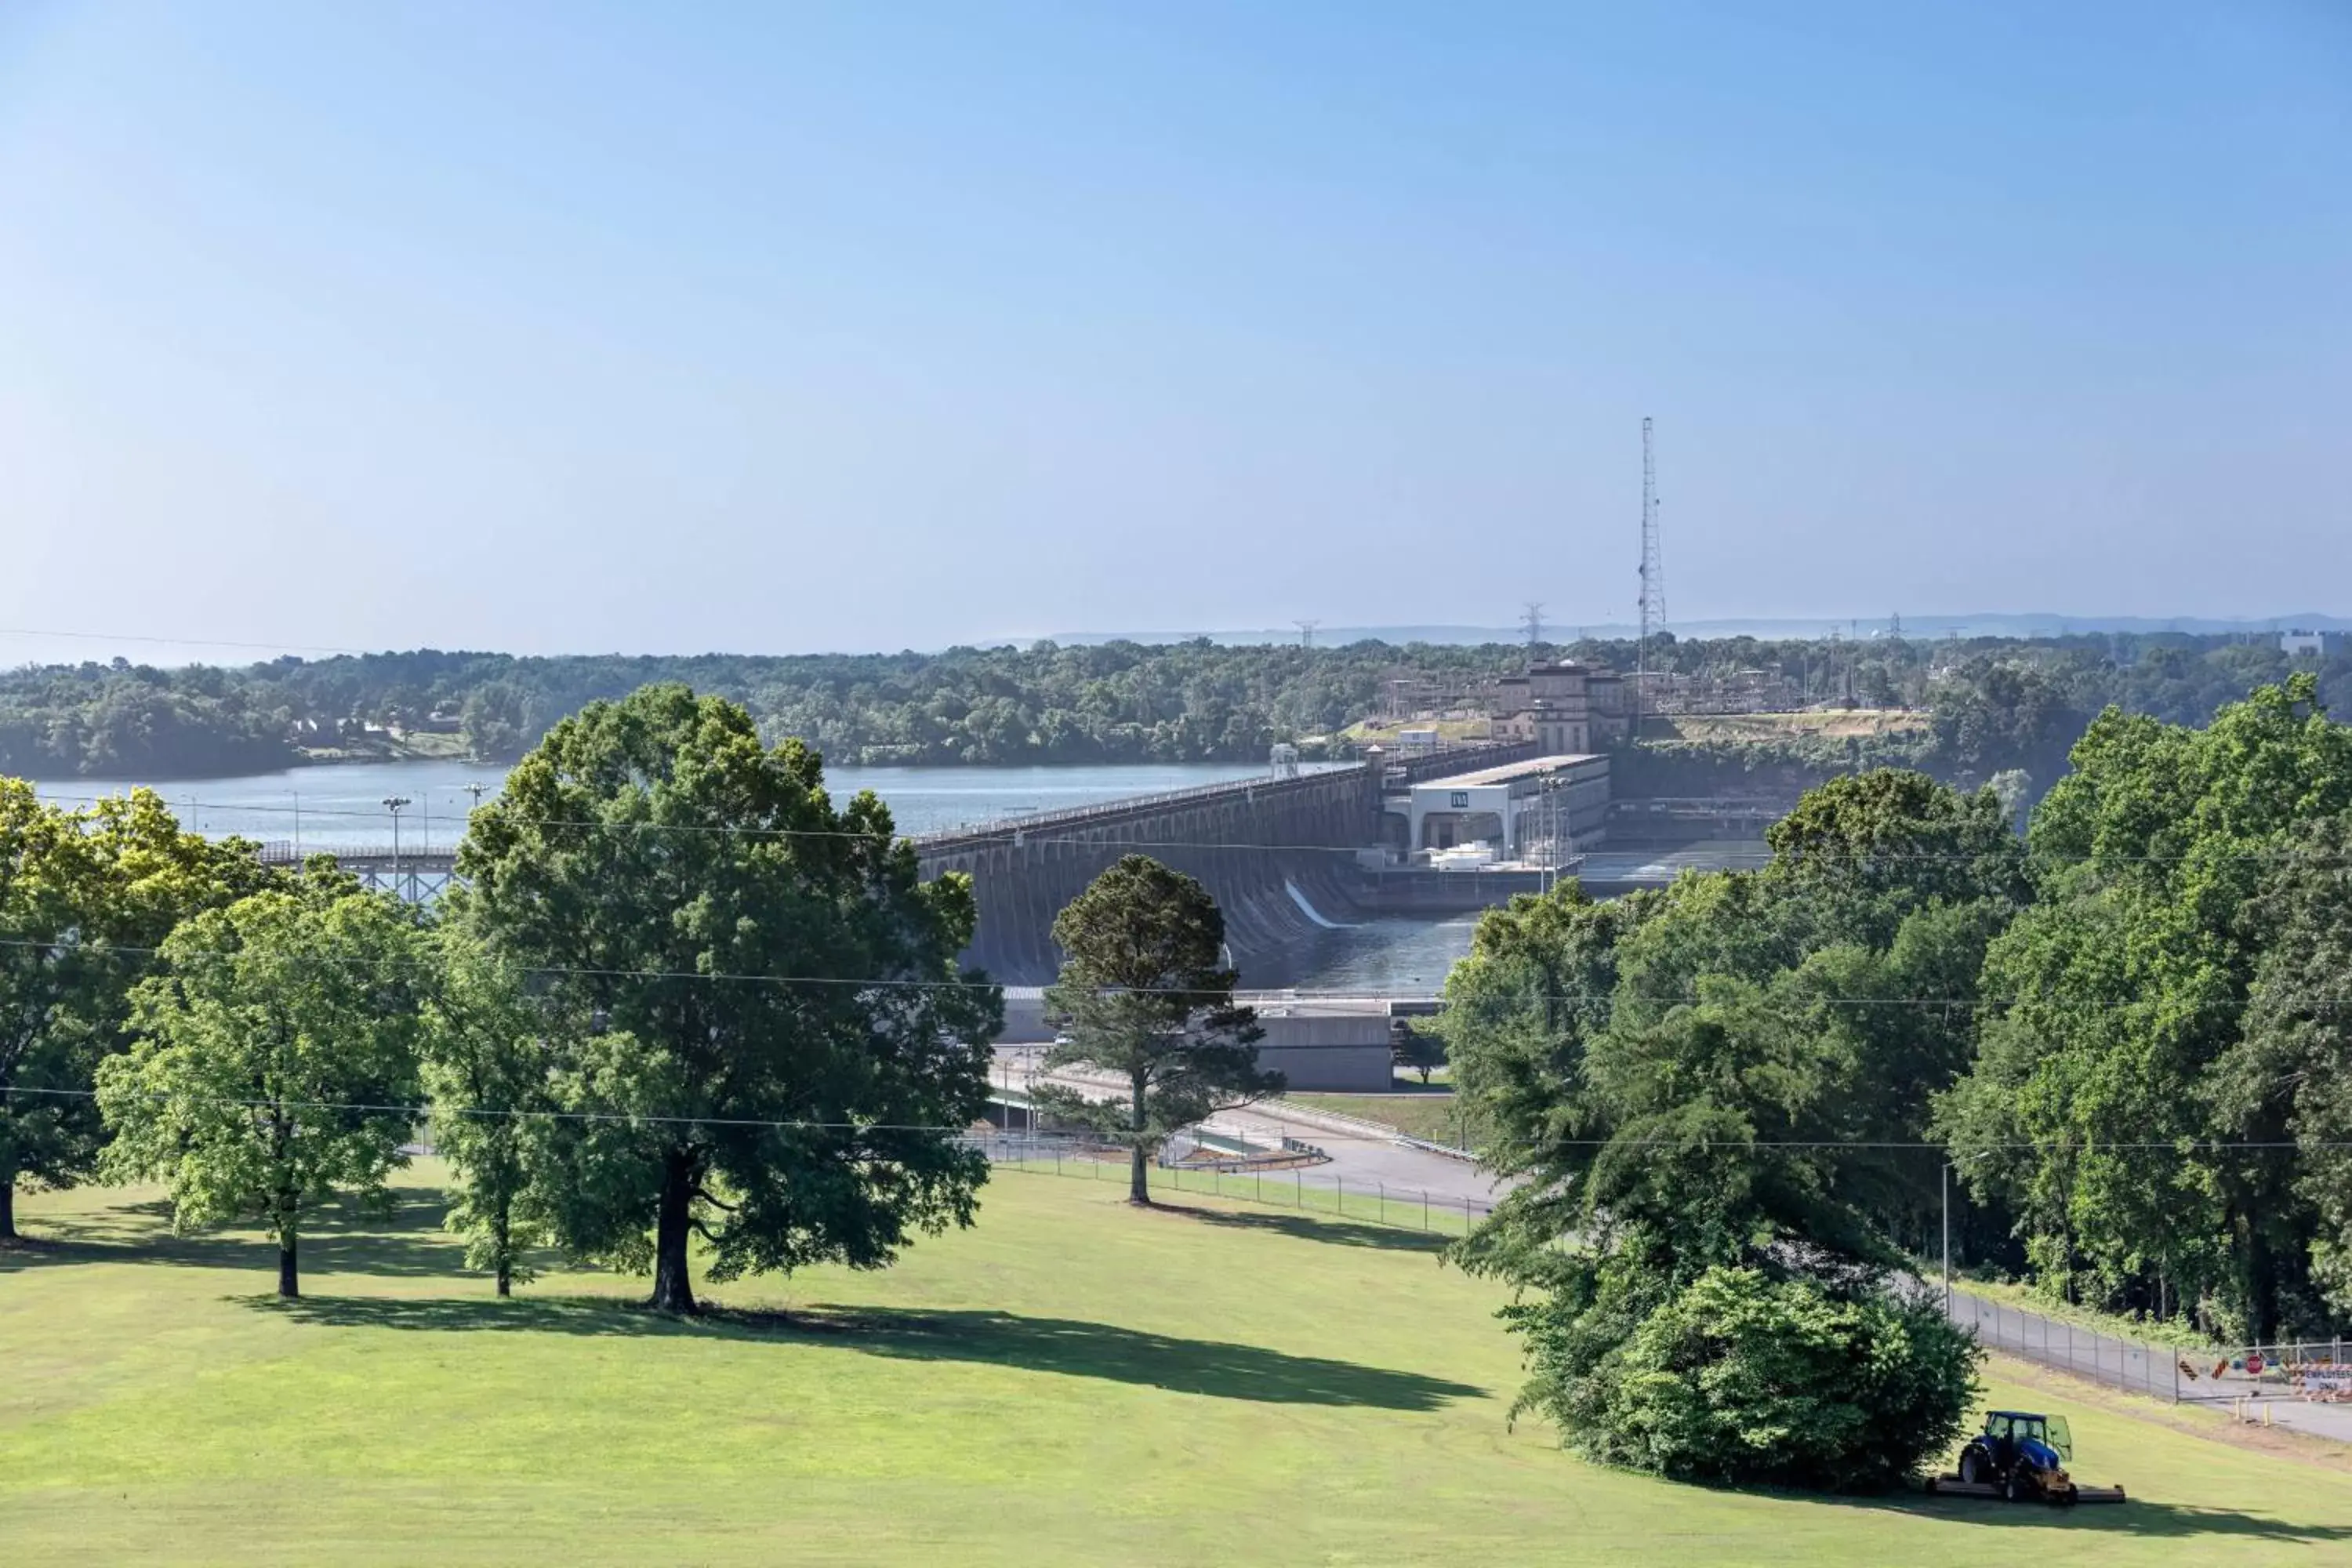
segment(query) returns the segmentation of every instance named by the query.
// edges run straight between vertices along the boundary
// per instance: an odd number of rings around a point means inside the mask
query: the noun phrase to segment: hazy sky
[[[651,650],[894,647],[1061,630],[1453,622],[1506,625],[1530,597],[1559,626],[1631,618],[1643,416],[1657,417],[1670,613],[1677,619],[2032,609],[2145,615],[2352,611],[2352,16],[2343,0],[1886,5],[1255,4],[723,5],[8,3],[0,17],[0,663],[103,647],[15,636],[26,628],[308,645]]]

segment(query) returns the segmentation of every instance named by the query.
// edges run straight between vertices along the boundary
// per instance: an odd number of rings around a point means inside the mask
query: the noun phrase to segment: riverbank
[[[324,766],[407,762],[463,762],[493,766],[470,750],[462,736],[451,733],[418,732],[380,742],[371,741],[331,747],[297,747],[291,766]]]

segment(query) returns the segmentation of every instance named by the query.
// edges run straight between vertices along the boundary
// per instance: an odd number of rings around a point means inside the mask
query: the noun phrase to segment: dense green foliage
[[[2039,897],[1990,950],[1983,986],[2001,1005],[1985,1017],[1976,1070],[1946,1101],[1942,1121],[1977,1191],[2013,1211],[2039,1276],[2053,1291],[2164,1315],[2188,1306],[2218,1331],[2252,1338],[2317,1330],[2352,1311],[2352,1298],[2329,1286],[2336,1255],[2322,1223],[2340,1211],[2326,1139],[2339,1122],[2329,1104],[2352,1068],[2340,1004],[2352,991],[2337,921],[2347,909],[2340,854],[2352,805],[2352,728],[2327,720],[2308,675],[2231,706],[2203,731],[2116,712],[2101,717],[2074,752],[2074,769],[2034,811],[2030,835]]]
[[[768,748],[740,707],[660,686],[560,723],[475,821],[460,853],[463,880],[434,912],[368,892],[323,858],[299,872],[268,870],[245,846],[182,835],[156,796],[144,792],[74,814],[41,804],[24,784],[0,780],[0,1185],[70,1184],[98,1162],[117,1179],[161,1178],[182,1226],[261,1216],[280,1241],[280,1292],[294,1297],[302,1216],[331,1193],[367,1203],[426,1125],[458,1176],[449,1222],[504,1296],[541,1240],[604,1261],[652,1267],[660,1306],[692,1310],[687,1237],[704,1237],[717,1279],[827,1260],[878,1268],[915,1232],[969,1221],[985,1163],[951,1135],[982,1111],[986,1047],[1002,1016],[996,987],[955,967],[975,919],[968,878],[919,881],[914,854],[870,793],[835,807],[814,753],[795,742]]]
[[[2352,1323],[2352,728],[2329,721],[2312,673],[2231,704],[2202,730],[2111,710],[2094,721],[2021,842],[2011,829],[2015,789],[1963,795],[1916,773],[1888,771],[1832,780],[1768,833],[1775,858],[1761,871],[1687,877],[1665,890],[1596,906],[1571,890],[1489,914],[1448,984],[1447,1029],[1457,1089],[1480,1110],[1486,1159],[1526,1182],[1459,1254],[1527,1292],[1507,1316],[1527,1339],[1534,1375],[1522,1399],[1559,1418],[1570,1442],[1605,1458],[1685,1474],[1793,1480],[1786,1444],[1749,1442],[1822,1388],[1798,1350],[1834,1340],[1827,1322],[1875,1323],[1910,1369],[1889,1384],[1855,1377],[1855,1433],[1876,1402],[1958,1388],[1933,1327],[1879,1284],[1935,1237],[1939,1173],[1948,1157],[1970,1202],[1954,1218],[1957,1252],[2026,1272],[2048,1296],[2195,1322],[2239,1338],[2329,1337]],[[1683,1306],[1709,1269],[1750,1269],[1780,1303],[1733,1334],[1723,1304]],[[1801,1460],[1810,1485],[1872,1474],[1850,1455]]]
[[[303,1215],[331,1194],[378,1203],[412,1128],[416,1083],[418,927],[402,905],[331,879],[289,890],[266,890],[184,921],[163,945],[163,966],[132,992],[131,1048],[100,1064],[98,1098],[112,1137],[104,1165],[115,1181],[160,1180],[167,1186],[176,1230],[260,1217],[278,1244],[280,1295],[299,1295],[298,1247]]]
[[[1056,916],[1052,935],[1066,958],[1045,1000],[1065,1032],[1044,1058],[1047,1069],[1083,1065],[1123,1080],[1123,1099],[1096,1100],[1058,1085],[1036,1089],[1038,1107],[1063,1121],[1093,1129],[1129,1149],[1131,1202],[1149,1205],[1149,1163],[1171,1135],[1221,1110],[1281,1090],[1282,1077],[1257,1070],[1255,1042],[1261,1036],[1253,1009],[1233,1003],[1235,973],[1222,963],[1224,922],[1214,900],[1197,880],[1141,854],[1130,854],[1112,864]]]
[[[838,764],[1261,761],[1270,742],[1328,735],[1381,709],[1390,679],[1416,676],[1454,689],[1518,668],[1528,651],[1521,646],[1227,647],[1199,641],[1174,645],[1036,646],[876,655],[528,658],[434,650],[166,670],[124,664],[35,668],[0,675],[0,770],[34,776],[173,777],[257,771],[295,761],[302,750],[365,744],[365,723],[454,726],[477,754],[500,762],[520,755],[565,714],[656,681],[682,681],[747,706],[769,738],[800,737]],[[2178,723],[2202,723],[2221,705],[2290,671],[2274,644],[2169,635],[2006,641],[1668,641],[1652,648],[1653,666],[1696,676],[1759,668],[1782,678],[1801,700],[1914,706],[1933,715],[1927,733],[1893,741],[1677,745],[1624,777],[1622,793],[1674,795],[1768,782],[1776,793],[1847,769],[1901,764],[1977,784],[2001,768],[2021,768],[2045,788],[2089,720],[2109,703]],[[1622,669],[1633,665],[1629,643],[1582,642],[1539,650]],[[2352,710],[2352,658],[2336,657],[2315,671],[2338,710]]]
[[[1711,1268],[1643,1320],[1593,1377],[1576,1381],[1563,1416],[1589,1438],[1580,1446],[1604,1461],[1688,1479],[1761,1482],[1821,1489],[1878,1489],[1895,1485],[1920,1465],[1949,1453],[1975,1390],[1975,1352],[1932,1302],[1904,1302],[1884,1294],[1833,1294],[1810,1279],[1770,1277],[1757,1268]]]
[[[424,984],[423,1081],[431,1104],[432,1144],[453,1166],[448,1227],[467,1237],[467,1266],[492,1274],[499,1296],[532,1276],[523,1258],[528,1246],[546,1236],[547,1177],[539,1156],[548,1146],[543,1122],[561,1107],[551,1091],[551,1072],[565,1057],[555,1037],[584,1035],[583,1019],[567,1017],[551,997],[531,994],[529,976],[478,942],[461,923],[444,922],[430,933],[431,961]]]
[[[182,830],[156,795],[143,790],[78,811],[44,805],[22,781],[0,778],[0,1240],[11,1237],[15,1184],[69,1185],[93,1171],[103,1131],[92,1094],[99,1061],[120,1047],[131,987],[153,966],[154,950],[183,919],[257,889],[271,879],[245,844],[212,842]]]
[[[1524,1181],[1457,1252],[1465,1266],[1508,1279],[1526,1293],[1504,1316],[1527,1340],[1532,1375],[1521,1403],[1551,1415],[1570,1443],[1596,1457],[1677,1474],[1829,1485],[1875,1485],[1923,1460],[1958,1427],[1969,1393],[1969,1351],[1939,1317],[1904,1306],[1886,1282],[1932,1223],[1938,1167],[1912,1150],[1934,1094],[1966,1070],[1982,952],[2026,886],[2021,849],[1990,792],[1965,797],[1916,773],[1884,772],[1832,782],[1772,830],[1775,861],[1763,872],[1688,876],[1666,889],[1597,905],[1572,888],[1488,914],[1447,984],[1445,1025],[1456,1089],[1476,1110],[1486,1162]],[[1753,1316],[1705,1324],[1729,1277],[1769,1288]],[[1800,1437],[1779,1428],[1837,1389],[1835,1419],[1817,1411]],[[1873,1356],[1837,1378],[1834,1362],[1849,1351]]]
[[[985,1162],[939,1130],[968,1127],[985,1105],[987,1042],[1002,1021],[997,990],[955,964],[976,919],[967,877],[919,880],[914,854],[872,793],[834,805],[816,754],[794,741],[767,748],[741,707],[677,686],[655,686],[565,719],[515,768],[499,799],[475,813],[457,866],[467,885],[450,915],[501,961],[534,973],[551,1015],[575,1025],[551,1031],[548,1084],[566,1118],[543,1122],[536,1153],[545,1226],[573,1253],[653,1270],[655,1305],[689,1312],[688,1232],[707,1240],[713,1279],[831,1261],[880,1268],[916,1232],[970,1223]]]

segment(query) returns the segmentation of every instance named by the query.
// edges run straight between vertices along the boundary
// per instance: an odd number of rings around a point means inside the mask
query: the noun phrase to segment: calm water
[[[404,847],[449,847],[460,837],[478,784],[485,799],[496,796],[505,768],[452,762],[322,764],[252,776],[154,785],[183,820],[204,833],[300,844],[305,851],[383,846],[393,837],[384,798],[404,797],[400,835]],[[920,834],[977,822],[1260,775],[1265,771],[1244,763],[1010,768],[828,768],[825,779],[837,802],[870,787],[888,804],[900,832]],[[1471,918],[1438,920],[1381,919],[1351,929],[1326,931],[1285,956],[1279,971],[1248,976],[1245,984],[1328,990],[1433,991],[1469,943]],[[43,796],[67,804],[129,788],[121,782],[74,779],[37,782]]]
[[[240,835],[265,841],[299,841],[306,850],[387,844],[393,835],[384,799],[403,796],[401,832],[404,846],[449,846],[459,837],[475,798],[468,785],[481,785],[483,799],[495,796],[506,774],[504,767],[438,761],[317,765],[244,777],[154,784],[183,821],[209,835]],[[919,835],[974,823],[1265,774],[1263,765],[1211,763],[1034,767],[827,768],[826,785],[838,805],[861,789],[874,789],[887,803],[901,833]],[[81,801],[130,787],[121,782],[72,779],[36,781],[44,797],[62,802]]]

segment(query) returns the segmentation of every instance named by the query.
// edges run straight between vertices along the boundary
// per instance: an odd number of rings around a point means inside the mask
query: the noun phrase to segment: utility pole
[[[1646,416],[1643,421],[1643,488],[1637,664],[1633,735],[1637,742],[1641,733],[1642,704],[1648,670],[1647,654],[1654,632],[1665,629],[1664,587],[1659,531],[1653,441],[1654,420]]]

